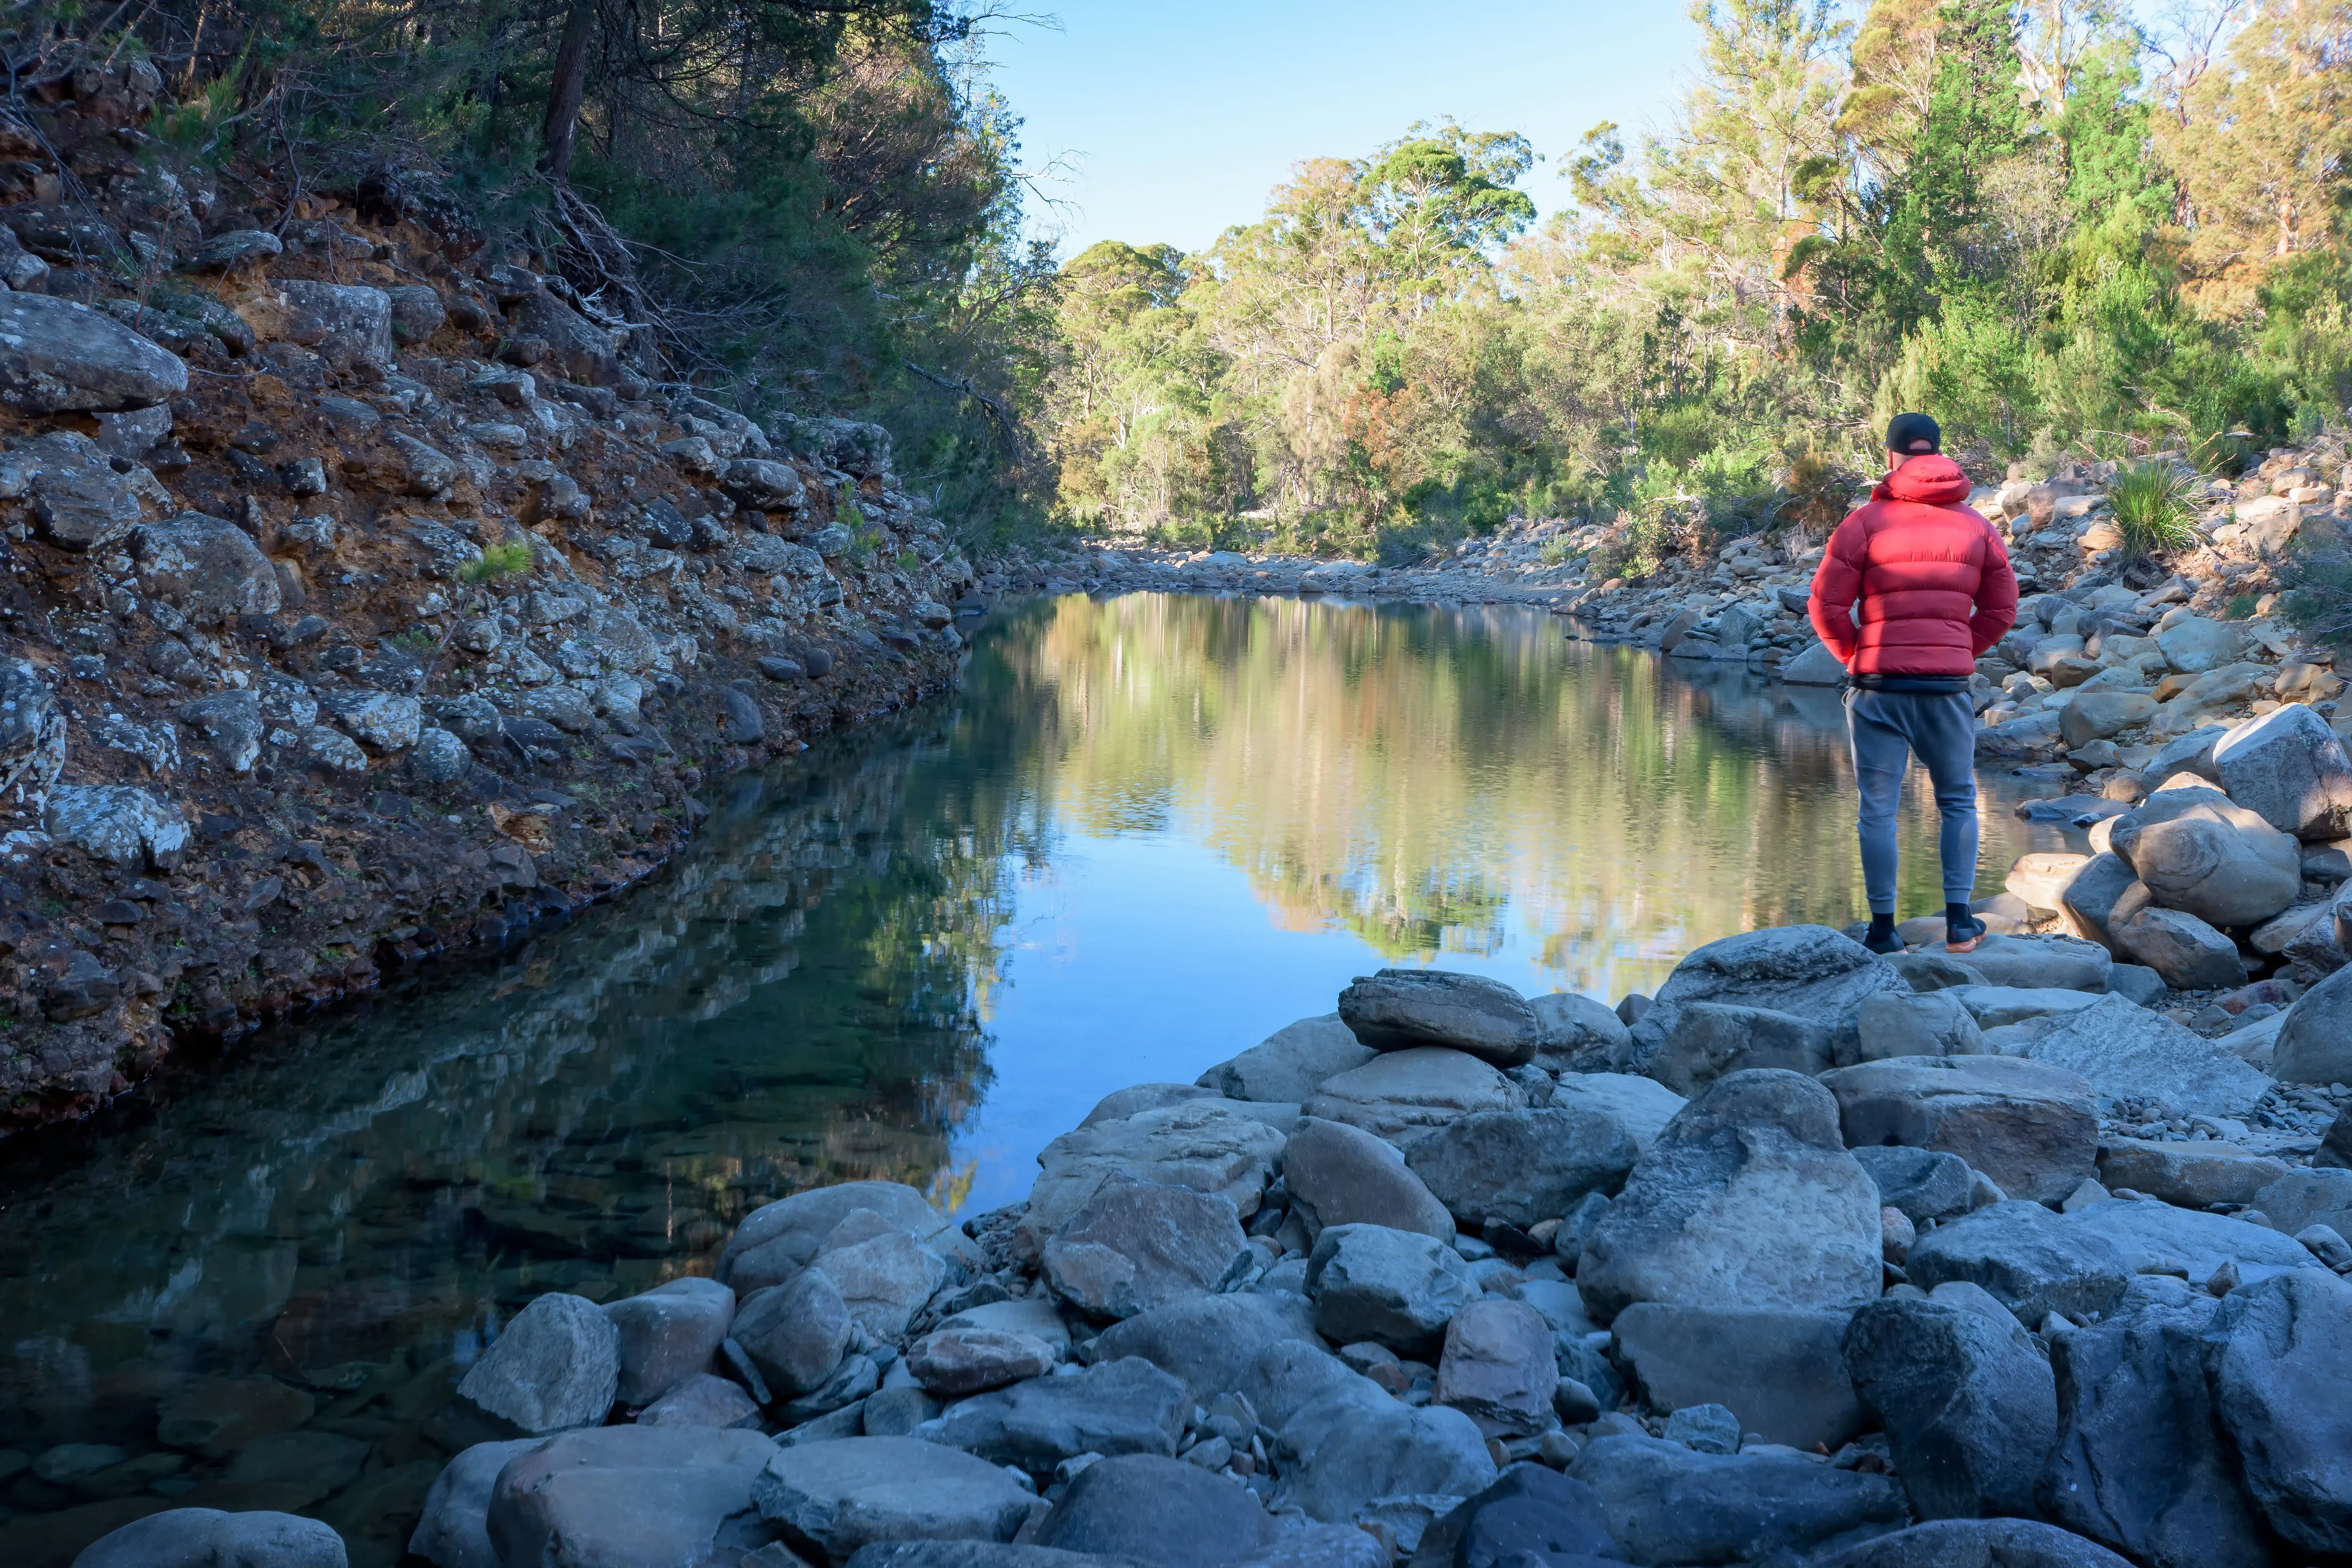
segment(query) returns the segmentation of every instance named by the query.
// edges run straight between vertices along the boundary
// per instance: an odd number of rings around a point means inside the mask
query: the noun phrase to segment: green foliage
[[[389,640],[396,647],[422,657],[430,657],[440,651],[442,640],[438,634],[428,628],[418,626],[412,626],[393,636]]]
[[[2284,596],[2284,606],[2287,617],[2306,637],[2336,647],[2342,655],[2352,656],[2352,554],[2337,536],[2336,540],[2298,552],[2298,585]]]
[[[2189,549],[2200,542],[2193,521],[2197,512],[2190,477],[2167,460],[2130,464],[2119,470],[2108,489],[2108,501],[2122,536],[2126,560]]]
[[[523,540],[486,544],[478,558],[464,564],[457,571],[459,580],[471,586],[488,586],[528,572],[536,559],[532,546]]]

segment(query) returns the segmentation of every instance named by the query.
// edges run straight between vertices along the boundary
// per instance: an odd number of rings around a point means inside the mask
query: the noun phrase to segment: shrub
[[[2109,488],[2108,500],[2122,537],[2126,560],[2193,548],[2199,537],[2193,523],[2195,507],[2191,478],[2168,462],[2147,461],[2122,468]]]

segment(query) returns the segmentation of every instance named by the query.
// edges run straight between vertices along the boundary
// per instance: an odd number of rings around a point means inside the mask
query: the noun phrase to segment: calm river
[[[1194,1076],[1297,1016],[1328,1011],[1347,980],[1383,963],[1433,963],[1493,974],[1526,991],[1649,992],[1693,946],[1754,925],[1853,920],[1862,907],[1838,698],[1721,669],[1570,642],[1544,613],[1134,595],[1032,604],[983,631],[961,697],[812,750],[788,768],[721,784],[701,842],[660,882],[495,963],[440,970],[359,1006],[246,1042],[228,1060],[175,1069],[96,1124],[0,1144],[0,1563],[41,1568],[138,1513],[177,1503],[315,1512],[345,1532],[354,1564],[393,1563],[446,1451],[448,1388],[500,1321],[548,1289],[609,1300],[709,1266],[740,1214],[794,1189],[853,1177],[905,1181],[971,1213],[1024,1196],[1038,1149],[1115,1087]],[[2058,843],[2007,809],[2057,784],[1986,778],[1985,889],[2020,851]],[[1905,817],[1906,915],[1938,907],[1932,809],[1916,786]]]

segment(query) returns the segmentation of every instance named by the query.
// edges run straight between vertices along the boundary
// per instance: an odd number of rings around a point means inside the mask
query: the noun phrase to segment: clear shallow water
[[[812,751],[785,769],[721,785],[701,842],[662,881],[491,963],[441,970],[355,1008],[247,1042],[226,1061],[179,1068],[94,1125],[0,1148],[0,1562],[55,1562],[141,1510],[175,1503],[314,1511],[344,1531],[357,1562],[392,1563],[449,1444],[448,1387],[499,1322],[542,1289],[612,1299],[709,1266],[743,1211],[801,1187],[855,1177],[905,1181],[975,1212],[1024,1195],[1039,1149],[1115,1087],[1194,1077],[1384,963],[1435,963],[1496,975],[1525,990],[1651,991],[1690,947],[1753,925],[1852,920],[1862,907],[1837,697],[1563,638],[1557,620],[1513,606],[1451,610],[1135,595],[1028,605],[983,635],[961,697]],[[2011,817],[2018,781],[1985,779],[1985,889],[2019,852],[2057,844]],[[1938,907],[1932,807],[1920,787],[1906,804],[1905,913]],[[211,1457],[160,1444],[157,1420],[198,1408],[244,1413]],[[20,1468],[58,1443],[111,1443],[126,1455],[81,1477]],[[289,1425],[300,1437],[230,1443]]]

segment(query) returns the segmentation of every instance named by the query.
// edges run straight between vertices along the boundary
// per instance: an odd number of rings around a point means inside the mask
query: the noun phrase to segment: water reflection
[[[708,1265],[742,1211],[793,1189],[856,1176],[910,1182],[949,1205],[1003,1202],[1025,1191],[1035,1149],[1120,1083],[1196,1074],[1382,961],[1441,959],[1534,989],[1648,990],[1687,947],[1747,925],[1851,917],[1859,900],[1835,697],[1564,642],[1549,617],[1508,608],[1456,612],[1143,596],[1033,605],[991,631],[959,700],[819,749],[774,776],[729,785],[693,856],[654,887],[492,964],[434,974],[353,1010],[250,1042],[233,1061],[174,1072],[96,1126],[0,1150],[0,1562],[54,1563],[138,1512],[175,1503],[316,1511],[346,1533],[356,1563],[392,1562],[456,1430],[445,1407],[454,1374],[522,1300],[553,1288],[606,1300]],[[158,1407],[190,1400],[257,1405],[248,1435],[300,1424],[315,1462],[257,1464],[250,1446],[185,1453],[158,1440]],[[1936,905],[1932,806],[1916,799],[1905,817],[1908,905]],[[2000,802],[1987,803],[1987,865],[2029,847]],[[118,1445],[68,1463],[33,1458],[63,1443]]]

